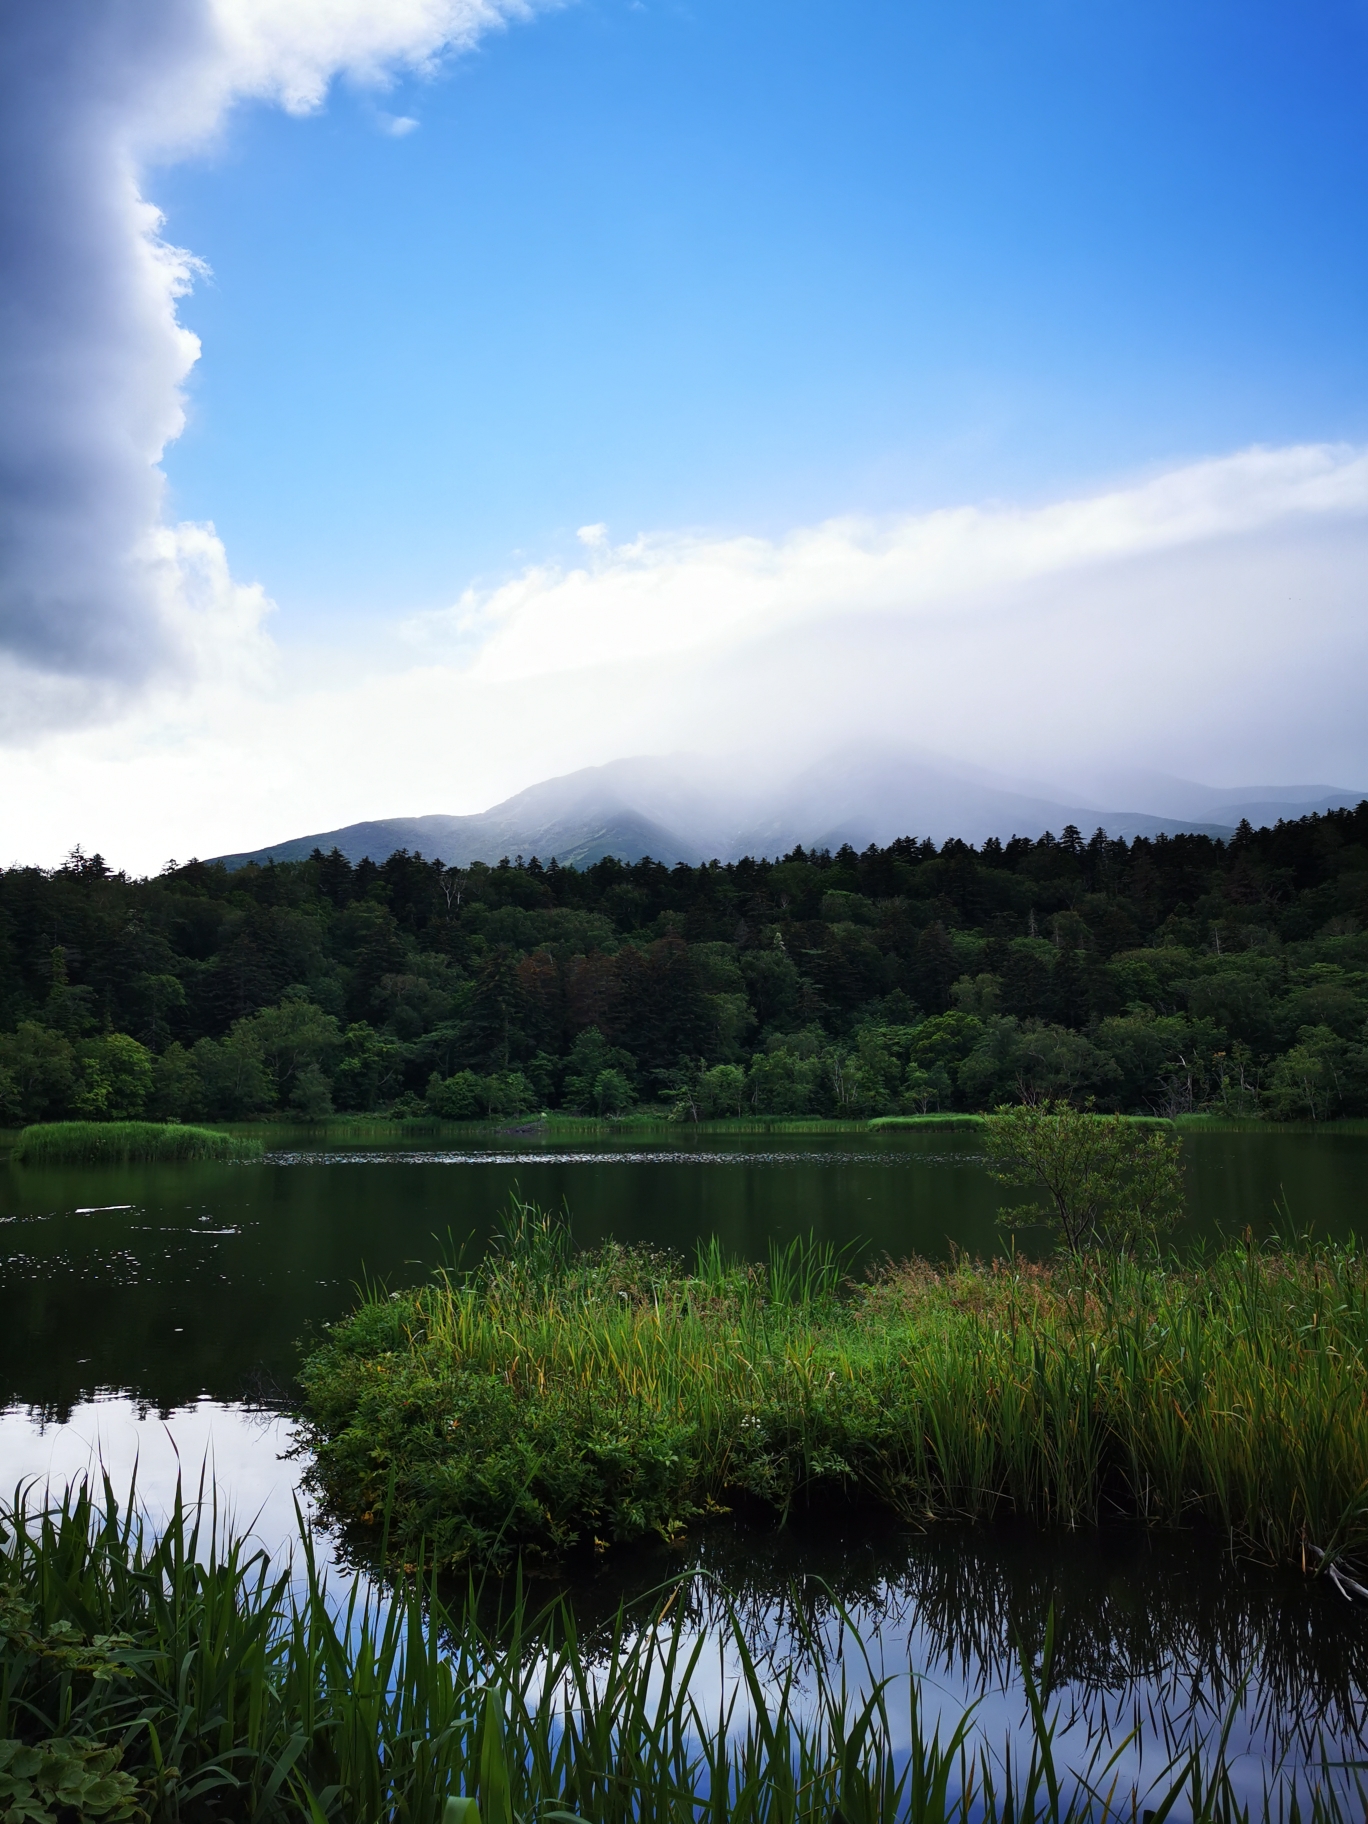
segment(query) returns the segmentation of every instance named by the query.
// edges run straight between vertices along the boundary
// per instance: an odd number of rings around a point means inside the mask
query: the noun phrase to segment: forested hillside
[[[1368,805],[1216,841],[1199,835],[1121,842],[1077,832],[984,845],[921,842],[693,868],[603,861],[582,872],[519,859],[460,871],[404,853],[353,867],[339,854],[235,871],[196,862],[135,881],[78,852],[54,872],[19,867],[0,874],[0,1112],[9,1121],[150,1114],[186,1119],[373,1110],[507,1119],[550,1108],[611,1115],[648,1105],[688,1118],[762,1114],[851,1116],[982,1107],[1033,1093],[1095,1099],[1099,1107],[1171,1113],[1201,1110],[1319,1120],[1368,1109]]]

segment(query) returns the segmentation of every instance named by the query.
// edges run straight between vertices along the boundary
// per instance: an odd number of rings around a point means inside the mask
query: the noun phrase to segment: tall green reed
[[[593,1543],[677,1532],[744,1496],[786,1513],[796,1501],[873,1498],[904,1519],[1010,1513],[1077,1526],[1120,1511],[1170,1525],[1200,1516],[1274,1555],[1296,1556],[1306,1539],[1331,1552],[1368,1543],[1368,1272],[1354,1245],[1263,1249],[1241,1243],[1191,1265],[1121,1258],[1104,1262],[904,1264],[838,1288],[839,1258],[809,1242],[774,1250],[767,1269],[726,1261],[715,1243],[701,1250],[693,1273],[661,1256],[613,1247],[576,1257],[527,1220],[525,1242],[473,1270],[407,1293],[368,1297],[303,1366],[318,1484],[333,1512],[367,1530],[391,1490],[394,1537],[409,1552],[421,1537],[446,1565],[499,1563],[526,1549],[550,1558]]]
[[[69,1121],[32,1125],[22,1130],[11,1156],[16,1163],[29,1165],[236,1160],[260,1158],[264,1146],[258,1137],[232,1135],[193,1126],[136,1121]]]
[[[691,1636],[673,1590],[636,1616],[620,1611],[607,1639],[587,1649],[565,1602],[534,1613],[519,1594],[491,1621],[474,1591],[452,1604],[420,1569],[387,1590],[360,1581],[330,1591],[305,1530],[295,1564],[274,1565],[204,1502],[176,1497],[165,1523],[155,1530],[106,1484],[36,1506],[21,1492],[0,1523],[0,1791],[16,1752],[106,1758],[126,1787],[73,1815],[152,1820],[346,1820],[353,1824],[589,1824],[957,1824],[1071,1824],[1173,1812],[1229,1824],[1245,1818],[1219,1741],[1185,1743],[1144,1792],[1125,1784],[1118,1771],[1126,1745],[1094,1740],[1079,1767],[1061,1759],[1050,1698],[1050,1640],[1039,1670],[1023,1655],[1020,1674],[1029,1712],[1025,1754],[997,1754],[965,1716],[945,1736],[924,1719],[917,1680],[875,1678],[847,1621],[845,1660],[863,1679],[812,1654],[809,1689],[800,1692],[793,1671],[762,1675],[734,1609],[715,1637]],[[1344,1779],[1270,1791],[1264,1813],[1339,1821]],[[724,1650],[733,1675],[719,1686],[708,1657]],[[57,1815],[32,1809],[29,1824]]]

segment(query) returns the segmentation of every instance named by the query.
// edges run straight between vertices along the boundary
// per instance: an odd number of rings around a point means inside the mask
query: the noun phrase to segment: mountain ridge
[[[1134,780],[1135,795],[1169,801],[1166,810],[1119,809],[1046,786],[1023,789],[915,752],[852,748],[827,756],[788,777],[742,776],[692,756],[632,757],[541,781],[480,813],[371,819],[213,858],[229,867],[297,860],[335,847],[354,864],[367,856],[377,863],[402,848],[457,866],[536,854],[543,863],[586,866],[610,854],[630,863],[648,856],[669,866],[787,853],[797,846],[835,849],[847,842],[858,849],[906,835],[980,843],[988,837],[1038,836],[1073,824],[1088,832],[1102,826],[1114,838],[1189,833],[1229,837],[1243,818],[1256,827],[1355,804],[1368,794],[1326,785],[1215,788],[1156,774]]]

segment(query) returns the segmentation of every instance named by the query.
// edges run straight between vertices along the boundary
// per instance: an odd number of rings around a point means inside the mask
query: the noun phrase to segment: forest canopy
[[[1005,1101],[1062,1098],[1108,1110],[1177,1114],[1199,1111],[1313,1120],[1368,1113],[1368,804],[1219,840],[1200,834],[1112,841],[1102,831],[970,845],[913,840],[692,867],[606,859],[580,870],[520,857],[461,869],[405,852],[352,866],[338,851],[283,865],[170,864],[158,877],[136,880],[77,850],[56,870],[19,867],[0,872],[0,1120],[317,1118],[348,1111],[502,1120],[556,1109],[608,1117],[646,1108],[687,1118],[766,1115],[847,1117],[990,1108]]]

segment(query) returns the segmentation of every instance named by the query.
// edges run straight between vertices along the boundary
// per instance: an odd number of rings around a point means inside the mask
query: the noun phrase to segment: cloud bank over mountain
[[[1188,830],[1229,837],[1243,819],[1256,827],[1358,804],[1368,790],[1310,785],[1217,791],[1179,779],[1154,776],[1114,780],[1120,808],[1055,800],[1019,780],[1000,783],[932,755],[865,744],[836,750],[792,774],[774,768],[767,776],[702,754],[628,759],[539,783],[480,814],[381,819],[277,841],[255,850],[219,858],[231,865],[304,860],[316,849],[338,849],[353,865],[366,858],[379,863],[400,849],[460,867],[520,857],[583,867],[609,855],[631,863],[647,857],[668,866],[788,854],[798,845],[832,851],[847,843],[859,850],[907,836],[937,842],[1061,834],[1069,826],[1127,839]]]
[[[1368,778],[1361,681],[1367,673],[1368,467],[1361,452],[1296,448],[1201,464],[1091,498],[1030,509],[974,509],[867,527],[843,521],[766,542],[681,535],[594,546],[573,570],[536,568],[439,616],[341,653],[285,652],[250,686],[228,671],[144,696],[135,715],[12,750],[2,759],[12,854],[54,860],[77,839],[138,867],[186,854],[243,851],[277,835],[411,812],[474,813],[542,779],[631,754],[709,751],[757,773],[814,761],[844,741],[913,745],[1010,781],[1035,780],[1053,801],[1131,808],[1101,785],[1109,773],[1145,769],[1220,785],[1322,779],[1353,786]]]
[[[571,570],[535,567],[491,592],[468,591],[451,610],[411,622],[410,634],[441,646],[443,634],[478,646],[475,674],[492,682],[584,668],[611,652],[623,660],[668,660],[724,639],[759,638],[813,624],[882,613],[925,623],[974,611],[1043,582],[1053,586],[1166,554],[1368,516],[1368,455],[1348,448],[1306,447],[1253,451],[1174,469],[1135,485],[1036,507],[970,506],[880,521],[846,518],[798,529],[778,540],[674,534],[641,536],[615,547],[600,525],[581,530],[587,562]],[[1210,611],[1219,616],[1233,604],[1213,599]]]

